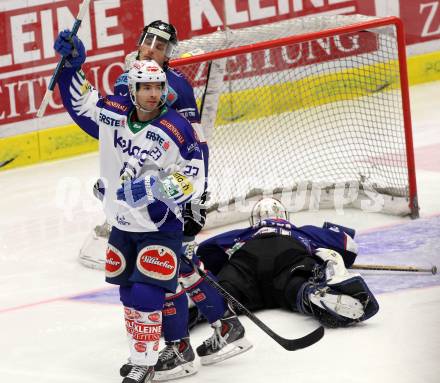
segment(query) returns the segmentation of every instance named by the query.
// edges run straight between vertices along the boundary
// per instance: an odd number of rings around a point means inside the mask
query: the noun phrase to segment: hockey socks
[[[227,307],[223,297],[219,294],[217,290],[207,283],[197,272],[193,271],[192,273],[181,276],[181,280],[184,287],[191,300],[192,300],[199,310],[211,324],[221,318],[225,312]],[[208,272],[208,274],[211,278],[216,279],[213,275]]]
[[[163,330],[165,341],[174,341],[179,340],[188,336],[188,322],[189,318],[188,303],[188,299],[185,291],[179,285],[175,294],[167,294],[164,307],[162,311],[163,317]]]

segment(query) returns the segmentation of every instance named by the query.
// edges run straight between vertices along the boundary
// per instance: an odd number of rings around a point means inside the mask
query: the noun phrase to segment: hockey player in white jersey
[[[200,123],[200,116],[198,111],[193,89],[184,75],[178,71],[169,67],[168,63],[176,49],[178,43],[176,27],[159,19],[150,23],[144,27],[138,40],[137,50],[127,55],[125,65],[126,71],[119,76],[114,85],[114,95],[125,95],[129,94],[128,85],[128,70],[134,60],[155,60],[163,69],[167,78],[169,92],[166,98],[166,105],[176,110],[190,121],[196,131],[205,164],[205,174],[207,176],[209,152],[205,137],[204,130]],[[109,233],[109,227],[106,223],[96,226],[94,230],[87,238],[80,250],[80,260],[90,267],[98,267],[103,260],[99,255],[101,248],[106,246]],[[206,191],[199,199],[194,199],[183,206],[184,229],[185,241],[194,240],[195,235],[201,230],[205,223],[206,211],[204,204],[206,200]],[[99,181],[95,184],[94,193],[98,198],[102,198],[103,186]],[[85,128],[85,132],[94,138],[98,138],[98,133],[96,129]]]
[[[112,226],[107,252],[106,269],[106,281],[120,286],[120,298],[124,307],[126,327],[129,334],[130,361],[134,364],[122,383],[150,382],[154,375],[154,366],[158,359],[163,307],[166,292],[175,293],[177,286],[177,276],[183,236],[183,226],[180,206],[204,191],[204,166],[199,146],[190,123],[175,111],[164,106],[167,93],[166,75],[155,61],[136,61],[129,73],[129,96],[101,96],[86,79],[80,68],[85,59],[84,46],[77,37],[69,38],[69,32],[61,32],[55,43],[55,50],[65,56],[70,67],[63,70],[58,83],[64,106],[78,126],[99,130],[100,166],[100,176],[105,187],[104,206],[106,217]],[[190,161],[197,164],[201,170],[198,174],[185,174],[185,167]]]

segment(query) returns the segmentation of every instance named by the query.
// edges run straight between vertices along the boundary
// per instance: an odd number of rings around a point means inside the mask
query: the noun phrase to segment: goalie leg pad
[[[315,316],[322,324],[328,327],[345,327],[355,323],[369,319],[378,312],[379,306],[374,296],[368,288],[364,280],[359,275],[355,274],[339,283],[330,285],[323,284],[317,285],[311,282],[307,282],[303,284],[298,295],[298,305],[301,312]]]
[[[370,290],[362,277],[358,274],[352,274],[352,277],[338,283],[332,285],[331,289],[339,293],[348,295],[358,300],[362,303],[364,310],[364,315],[358,319],[360,321],[364,321],[370,318],[376,314],[379,309],[379,305],[376,299],[373,294]]]
[[[348,295],[340,294],[330,290],[328,287],[323,289],[318,289],[311,293],[310,294],[309,299],[311,303],[325,310],[336,317],[339,316],[355,320],[361,318],[364,314],[364,310],[360,301]]]

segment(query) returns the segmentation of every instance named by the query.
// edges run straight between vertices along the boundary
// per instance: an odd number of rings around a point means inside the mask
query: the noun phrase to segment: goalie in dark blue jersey
[[[314,316],[326,327],[345,327],[368,319],[377,313],[379,307],[377,301],[360,275],[347,270],[354,262],[357,255],[357,246],[354,240],[355,230],[326,222],[321,228],[312,225],[297,227],[289,222],[286,209],[280,202],[272,198],[265,198],[258,202],[252,211],[251,226],[247,228],[229,231],[206,240],[198,246],[196,253],[206,268],[216,275],[220,283],[225,289],[250,310],[279,307]]]

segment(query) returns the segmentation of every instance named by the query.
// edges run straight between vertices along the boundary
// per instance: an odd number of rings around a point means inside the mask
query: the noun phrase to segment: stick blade
[[[277,340],[280,345],[284,348],[289,351],[293,351],[311,346],[320,340],[324,335],[324,327],[320,326],[312,332],[308,334],[301,338],[293,339],[289,339],[281,338]]]

